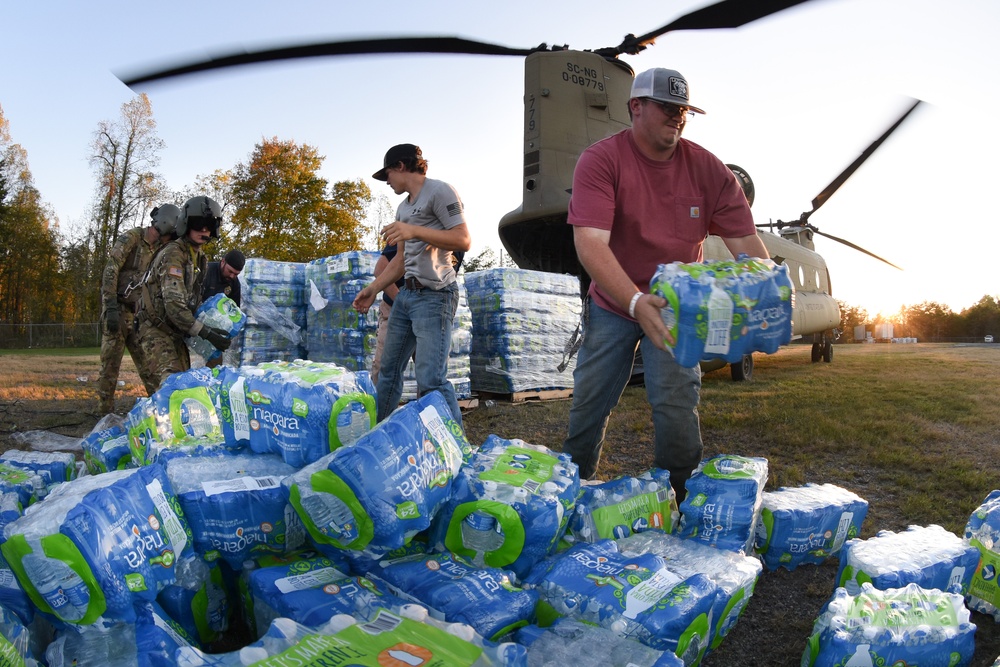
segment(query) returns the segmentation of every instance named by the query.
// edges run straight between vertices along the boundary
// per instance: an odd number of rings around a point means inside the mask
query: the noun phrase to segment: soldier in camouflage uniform
[[[225,331],[204,325],[195,318],[195,313],[202,300],[202,286],[207,265],[202,246],[213,238],[217,238],[222,217],[220,205],[208,197],[199,196],[189,199],[183,206],[177,228],[178,239],[171,242],[158,253],[152,264],[148,279],[144,282],[138,315],[139,325],[139,342],[148,373],[154,378],[155,390],[172,374],[188,370],[190,366],[190,357],[184,336],[201,336],[218,349],[226,350],[231,342]]]
[[[133,228],[120,235],[112,249],[102,278],[103,332],[101,344],[101,369],[97,387],[99,413],[106,414],[114,411],[114,400],[123,352],[127,348],[149,394],[155,389],[142,358],[137,329],[134,325],[134,313],[140,294],[138,287],[157,251],[173,237],[181,209],[171,204],[165,204],[152,210],[150,227],[144,228]]]

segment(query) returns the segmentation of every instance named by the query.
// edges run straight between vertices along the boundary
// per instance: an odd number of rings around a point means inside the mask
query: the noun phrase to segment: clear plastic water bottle
[[[187,435],[191,436],[198,437],[211,433],[214,429],[212,421],[212,412],[201,402],[192,398],[187,398],[181,401],[180,410],[180,416],[183,427]]]
[[[90,596],[86,585],[78,574],[62,561],[44,556],[39,553],[30,553],[23,558],[22,563],[27,575],[41,596],[60,619],[71,622],[80,620],[85,616],[90,602]]]
[[[476,552],[473,562],[477,567],[485,567],[485,554],[495,550],[503,544],[504,538],[501,527],[494,516],[482,511],[478,510],[471,513],[463,520],[461,528],[462,534],[462,540],[465,547]]]
[[[350,508],[340,499],[330,493],[318,493],[304,486],[299,485],[300,501],[303,509],[321,532],[345,544],[353,541],[358,535],[357,526]]]

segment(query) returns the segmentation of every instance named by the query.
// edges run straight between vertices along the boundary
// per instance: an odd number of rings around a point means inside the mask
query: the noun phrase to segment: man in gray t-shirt
[[[378,421],[385,419],[398,405],[402,394],[403,372],[410,357],[414,356],[419,397],[436,390],[445,395],[457,424],[463,423],[453,387],[447,378],[447,364],[450,351],[452,326],[458,302],[458,289],[452,253],[470,250],[471,241],[461,200],[453,187],[442,181],[426,178],[427,163],[418,147],[411,143],[391,147],[384,157],[384,167],[372,177],[387,182],[396,194],[408,194],[398,207],[396,221],[380,230],[386,243],[400,245],[400,250],[376,279],[358,294],[352,305],[360,312],[367,313],[378,293],[402,277],[405,284],[395,299],[389,320],[377,384]]]

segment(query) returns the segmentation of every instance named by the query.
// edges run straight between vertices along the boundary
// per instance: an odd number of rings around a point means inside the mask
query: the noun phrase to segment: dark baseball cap
[[[411,144],[400,144],[392,147],[385,153],[383,168],[373,174],[372,177],[377,180],[383,181],[387,181],[386,169],[395,165],[402,161],[418,159],[422,158],[421,150],[418,146]]]
[[[237,249],[233,249],[226,253],[227,254],[223,258],[226,264],[238,271],[242,271],[245,265],[245,258],[244,253]]]

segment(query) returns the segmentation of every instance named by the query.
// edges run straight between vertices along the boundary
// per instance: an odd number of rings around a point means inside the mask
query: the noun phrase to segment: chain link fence
[[[57,323],[53,324],[0,324],[0,349],[59,348],[100,347],[100,323]]]

